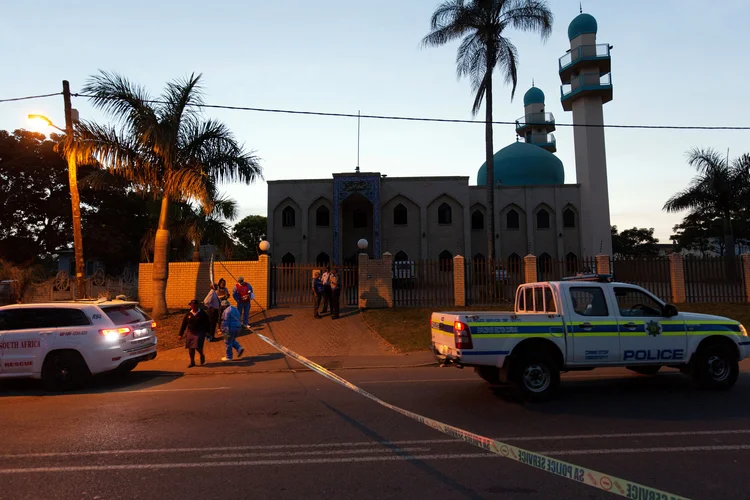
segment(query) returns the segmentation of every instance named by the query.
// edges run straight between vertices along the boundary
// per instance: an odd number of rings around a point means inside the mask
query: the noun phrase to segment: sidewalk
[[[241,359],[229,362],[224,362],[208,359],[205,365],[187,369],[188,360],[187,353],[183,351],[184,360],[164,360],[157,356],[156,360],[140,363],[135,371],[161,372],[165,376],[234,374],[241,373],[265,373],[310,371],[309,369],[269,347],[270,351],[262,355],[250,356],[246,355]],[[309,359],[332,371],[362,369],[377,369],[438,366],[430,352],[418,352],[400,355],[372,356],[310,356]]]
[[[392,347],[367,326],[356,309],[343,310],[340,319],[334,321],[328,316],[315,320],[309,308],[266,310],[267,321],[260,313],[251,319],[252,334],[244,333],[237,338],[245,350],[242,358],[226,362],[219,361],[225,356],[225,346],[222,339],[204,345],[205,365],[187,369],[189,361],[187,350],[182,347],[159,352],[155,360],[140,363],[136,371],[154,371],[179,374],[257,373],[306,370],[302,365],[286,357],[254,334],[259,333],[312,360],[331,370],[436,365],[430,352],[397,354]],[[176,335],[178,332],[162,331],[158,335]]]

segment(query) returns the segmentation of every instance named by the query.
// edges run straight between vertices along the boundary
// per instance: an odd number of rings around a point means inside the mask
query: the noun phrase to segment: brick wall
[[[607,275],[611,274],[610,257],[609,255],[596,255],[596,266],[597,270],[595,271],[599,274],[603,274]]]
[[[538,281],[537,272],[537,259],[535,255],[529,254],[524,257],[524,283],[534,283]]]
[[[683,257],[677,254],[673,254],[669,256],[670,281],[672,296],[672,302],[676,304],[686,302],[686,290],[684,270]]]
[[[464,307],[466,303],[465,274],[465,261],[464,257],[460,255],[456,255],[453,260],[454,284],[454,305],[457,307]]]
[[[187,308],[187,303],[193,299],[203,300],[208,292],[210,283],[210,262],[177,262],[169,264],[169,275],[166,294],[168,309]],[[255,300],[265,308],[269,307],[269,261],[267,255],[261,255],[259,261],[239,261],[213,262],[214,279],[217,283],[220,278],[224,278],[230,291],[236,282],[235,279],[241,276],[252,286],[255,296]],[[139,299],[144,308],[153,308],[152,264],[140,264],[138,289]]]
[[[360,254],[358,258],[358,300],[359,308],[388,308],[393,307],[393,286],[392,282],[393,272],[392,268],[393,258],[391,254],[386,251],[380,259],[371,259],[365,254]]]

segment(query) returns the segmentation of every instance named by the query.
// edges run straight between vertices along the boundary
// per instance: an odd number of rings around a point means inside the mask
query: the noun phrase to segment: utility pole
[[[74,146],[75,141],[74,134],[70,87],[68,80],[63,80],[63,89],[66,135],[67,134],[65,148],[68,167],[69,187],[71,196],[72,216],[74,243],[74,251],[76,266],[76,298],[79,299],[83,298],[85,294],[85,270],[84,261],[81,222],[80,199],[77,183],[77,167]]]

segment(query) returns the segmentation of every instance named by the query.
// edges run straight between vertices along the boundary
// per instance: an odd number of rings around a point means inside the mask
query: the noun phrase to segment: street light
[[[68,80],[63,80],[63,91],[65,119],[65,130],[53,124],[51,120],[44,115],[36,114],[28,114],[29,120],[41,121],[54,128],[66,134],[64,146],[64,153],[68,166],[69,185],[71,196],[71,201],[75,259],[76,263],[76,298],[83,298],[85,287],[83,249],[81,223],[80,198],[77,183],[77,168],[75,154],[73,150],[74,142],[73,123],[74,119],[78,122],[78,111],[72,109],[70,87]]]

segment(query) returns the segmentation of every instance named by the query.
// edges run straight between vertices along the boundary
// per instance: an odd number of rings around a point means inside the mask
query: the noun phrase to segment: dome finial
[[[583,14],[581,13],[583,13],[582,10],[582,2],[579,2],[579,13]]]
[[[532,87],[535,87],[535,81],[532,77]]]

